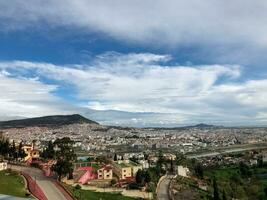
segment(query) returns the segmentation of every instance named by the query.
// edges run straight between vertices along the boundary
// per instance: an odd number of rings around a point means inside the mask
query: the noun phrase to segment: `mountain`
[[[75,114],[71,115],[58,115],[41,117],[33,118],[22,119],[18,120],[4,121],[0,122],[0,128],[14,128],[35,127],[57,126],[73,124],[80,124],[84,123],[91,124],[98,124],[97,122],[90,120],[78,114]]]
[[[219,126],[212,125],[201,123],[199,124],[198,124],[194,126],[191,127],[193,128],[215,128]]]

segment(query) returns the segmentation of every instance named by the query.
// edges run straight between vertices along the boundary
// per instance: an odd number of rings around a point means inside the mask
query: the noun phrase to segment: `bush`
[[[131,183],[128,185],[128,189],[139,189],[139,185],[136,183]]]
[[[81,190],[81,187],[78,183],[75,187],[75,189],[79,190],[80,188]]]
[[[114,179],[111,180],[111,185],[114,185],[118,182]]]

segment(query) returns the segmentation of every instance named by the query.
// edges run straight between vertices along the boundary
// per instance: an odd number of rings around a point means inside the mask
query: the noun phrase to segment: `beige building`
[[[98,179],[102,179],[106,180],[114,178],[113,177],[113,171],[111,166],[107,165],[97,170],[97,173]]]
[[[189,169],[187,167],[179,166],[178,165],[177,172],[179,176],[188,177],[189,173]]]
[[[120,160],[113,163],[114,168],[114,172],[120,179],[124,179],[131,178],[135,177],[136,174],[139,169],[142,169],[142,166],[136,163],[129,160]]]

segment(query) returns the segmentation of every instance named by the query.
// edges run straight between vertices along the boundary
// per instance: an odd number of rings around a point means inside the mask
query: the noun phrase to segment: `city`
[[[267,200],[267,37],[267,0],[203,1],[193,0],[9,0],[0,0],[0,200],[206,200]]]
[[[242,166],[254,176],[263,174],[267,160],[267,128],[261,127],[254,128],[242,127],[227,127],[202,124],[194,126],[174,128],[136,128],[108,126],[104,126],[78,115],[67,115],[63,116],[51,116],[30,119],[13,121],[3,122],[1,130],[3,150],[5,141],[9,141],[10,150],[6,152],[2,151],[3,169],[16,169],[26,174],[25,170],[30,166],[41,169],[46,177],[57,177],[59,186],[68,192],[64,198],[73,198],[84,199],[91,198],[90,194],[85,191],[97,191],[100,198],[105,198],[105,194],[109,195],[114,194],[114,198],[119,199],[135,198],[148,199],[181,199],[209,199],[212,195],[212,176],[209,172],[211,168],[217,173],[216,169],[221,170],[226,170]],[[247,195],[241,190],[238,194],[228,189],[227,194],[223,191],[224,198],[237,197]],[[41,198],[36,193],[29,188],[29,191],[37,198]],[[44,189],[42,195],[49,197],[48,191]],[[57,166],[58,161],[62,161],[62,166]],[[258,187],[257,195],[262,195]],[[53,120],[57,121],[58,125],[54,124]],[[67,160],[61,160],[65,155]],[[15,155],[12,151],[18,151]],[[18,168],[16,165],[24,166]]]

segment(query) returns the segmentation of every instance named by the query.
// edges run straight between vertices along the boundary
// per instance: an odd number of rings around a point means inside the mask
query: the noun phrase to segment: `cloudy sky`
[[[204,1],[196,0],[77,0],[26,0],[0,1],[0,120],[4,120],[49,115],[78,113],[104,124],[131,126],[180,126],[200,123],[217,124],[229,126],[258,126],[267,125],[267,2],[263,0],[254,1],[250,0],[220,1],[208,0]]]

